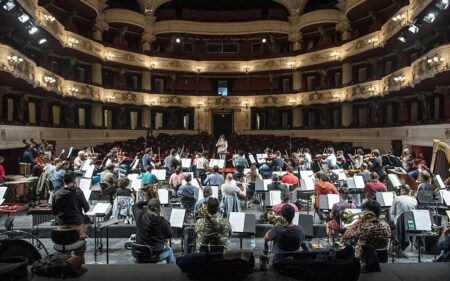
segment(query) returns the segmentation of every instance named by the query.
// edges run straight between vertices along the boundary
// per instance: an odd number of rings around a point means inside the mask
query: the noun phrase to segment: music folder
[[[82,178],[81,180],[80,178],[79,186],[83,193],[86,199],[86,201],[90,201],[89,200],[91,194],[91,190],[90,190],[92,182],[92,180],[87,178]]]
[[[142,179],[135,179],[131,181],[131,189],[133,189],[137,191],[141,189],[142,187],[143,189],[143,183]]]
[[[182,168],[189,169],[191,166],[192,159],[190,158],[181,158],[181,164]]]
[[[414,210],[409,212],[405,212],[404,217],[406,225],[406,230],[409,231],[431,231],[432,229],[432,215],[430,211],[426,210]]]
[[[255,183],[255,191],[267,191],[268,189],[268,185],[273,181],[270,179],[265,179],[263,180],[256,180]]]
[[[266,162],[266,158],[269,156],[265,153],[261,153],[263,154],[256,154],[257,162],[261,164]]]
[[[249,153],[248,154],[249,160],[251,164],[255,164],[256,162],[255,158],[254,158],[253,154]]]
[[[268,196],[266,193],[265,200],[265,206],[267,207],[271,207],[281,203],[281,191],[277,190],[270,190]]]
[[[443,190],[439,190],[439,193],[437,195],[439,205],[440,204],[445,204],[446,206],[450,206],[450,191],[445,189]]]
[[[229,216],[229,220],[232,230],[232,232],[239,233],[255,233],[256,229],[256,224],[255,215],[253,214],[238,212],[230,212]]]
[[[95,167],[95,165],[91,165],[89,166],[88,166],[85,173],[83,177],[86,178],[90,179],[92,178]]]
[[[314,181],[312,177],[301,178],[300,183],[301,183],[300,190],[305,191],[314,191],[315,187],[314,185]]]
[[[321,194],[320,197],[319,205],[319,209],[324,210],[331,210],[334,204],[340,202],[339,195],[337,194],[325,194],[327,195]]]
[[[375,197],[376,195],[376,200],[380,205],[382,207],[388,207],[392,206],[394,196],[393,192],[376,192]]]
[[[169,191],[167,189],[163,188],[159,189],[158,190],[158,198],[160,202],[162,205],[166,205],[169,204]]]
[[[212,197],[217,198],[215,199],[219,199],[219,186],[210,186],[212,190]]]
[[[302,179],[306,178],[313,177],[314,173],[314,172],[310,170],[305,170],[307,171],[300,171],[300,178]]]
[[[182,228],[183,226],[185,215],[186,210],[184,209],[177,209],[173,208],[171,213],[169,223],[170,221],[171,227],[175,227]]]
[[[441,189],[445,189],[446,187],[440,175],[436,175],[436,182],[440,190]]]
[[[166,169],[154,169],[150,172],[153,174],[154,174],[159,181],[165,181],[166,177],[166,171],[167,173]]]
[[[110,203],[103,203],[101,202],[96,204],[92,211],[87,212],[86,214],[90,216],[104,216],[110,211],[112,206],[111,205]]]
[[[388,178],[388,180],[392,186],[392,187],[396,188],[401,186],[403,184],[400,181],[400,180],[396,174],[387,174]]]

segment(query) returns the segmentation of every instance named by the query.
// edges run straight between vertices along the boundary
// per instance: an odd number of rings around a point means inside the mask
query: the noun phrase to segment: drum
[[[34,262],[41,259],[42,257],[38,250],[30,243],[24,240],[0,240],[0,257],[7,257],[18,256],[27,257],[29,266],[34,263]]]
[[[19,173],[24,176],[29,176],[31,173],[31,164],[29,163],[19,162]]]

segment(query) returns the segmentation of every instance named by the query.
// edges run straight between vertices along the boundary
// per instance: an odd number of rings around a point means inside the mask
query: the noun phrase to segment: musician
[[[370,171],[372,172],[376,172],[379,177],[379,180],[383,182],[386,175],[383,168],[382,163],[382,159],[380,155],[380,153],[378,149],[374,149],[372,152],[372,156],[369,160],[369,163],[368,163]]]
[[[329,174],[327,173],[321,173],[320,175],[320,179],[315,185],[315,207],[316,211],[318,214],[321,221],[325,220],[324,219],[323,214],[320,210],[319,212],[320,202],[320,195],[333,194],[339,194],[339,193],[335,185],[330,182]]]
[[[366,196],[366,197],[369,201],[374,200],[375,200],[375,193],[378,192],[387,192],[387,188],[386,187],[383,183],[379,181],[379,177],[377,173],[375,172],[371,172],[370,175],[368,183],[365,186],[363,191],[365,192]]]
[[[255,184],[257,180],[262,180],[262,177],[260,176],[256,167],[253,163],[250,167],[250,172],[248,172],[244,178],[244,183],[246,184],[247,188],[247,196],[248,200],[249,200],[253,199],[255,192]]]
[[[221,190],[223,198],[222,199],[222,203],[224,211],[228,216],[230,212],[240,212],[240,202],[238,197],[245,198],[246,193],[246,189],[245,184],[243,192],[237,185],[236,182],[233,178],[233,176],[231,173],[227,173],[225,182],[221,186]]]
[[[424,158],[422,153],[419,153],[416,158],[413,162],[413,164],[409,172],[407,174],[415,180],[417,180],[419,176],[419,172],[422,170],[422,166],[426,166],[426,161],[422,158]]]
[[[228,145],[228,143],[225,138],[224,135],[221,135],[219,138],[217,144],[216,142],[217,152],[219,155],[220,159],[225,159],[226,157]]]
[[[80,170],[83,167],[84,163],[85,162],[87,158],[86,156],[86,152],[82,150],[81,149],[78,153],[78,156],[74,159],[73,163],[75,172],[76,170]]]
[[[450,231],[449,224],[442,229],[442,230],[437,246],[438,250],[442,250],[443,252],[436,260],[436,262],[450,262]]]
[[[84,240],[86,236],[86,227],[84,223],[84,217],[83,212],[89,211],[89,205],[81,189],[75,186],[74,181],[75,176],[73,172],[70,171],[65,174],[63,180],[65,186],[54,193],[52,203],[52,212],[56,217],[57,224],[59,229],[74,229],[78,231],[80,240]],[[84,264],[84,254],[86,250],[86,246],[83,247],[74,251],[74,254],[78,256],[82,259],[82,263]]]
[[[143,156],[141,162],[142,160],[142,165],[144,168],[151,165],[154,169],[155,168],[155,164],[152,158],[152,149],[150,148],[146,148],[145,150],[145,154]]]
[[[287,204],[282,207],[281,212],[281,216],[286,220],[287,224],[286,226],[274,226],[265,234],[264,239],[266,241],[273,241],[273,245],[272,252],[274,256],[273,261],[274,264],[282,260],[287,254],[299,252],[301,246],[305,238],[305,235],[302,226],[293,224],[293,219],[295,215],[295,209],[289,204]]]
[[[224,180],[223,176],[219,174],[219,168],[216,164],[213,168],[213,173],[209,174],[206,178],[203,184],[206,185],[211,185],[216,186],[216,185],[220,187],[224,182]]]
[[[340,168],[337,165],[337,161],[336,157],[334,153],[334,148],[330,147],[327,150],[327,155],[325,159],[325,160],[321,161],[323,162],[325,167],[327,167],[326,170],[328,167],[332,167],[332,169],[336,169]]]
[[[209,163],[208,158],[207,160],[208,152],[206,151],[201,152],[203,153],[197,153],[196,167],[197,175],[201,180],[203,183],[206,178],[206,172],[208,171]]]
[[[191,174],[187,173],[184,176],[185,184],[180,186],[177,193],[181,198],[181,203],[185,209],[189,211],[193,211],[194,210],[194,206],[196,202],[195,195],[195,188],[191,183],[192,178]]]
[[[184,179],[184,174],[182,173],[182,169],[180,165],[176,167],[175,172],[176,173],[171,174],[170,178],[169,179],[169,187],[174,190],[175,194],[177,194],[180,186],[181,186]]]
[[[410,154],[409,149],[406,148],[402,151],[401,160],[403,168],[407,171],[409,171],[412,165],[413,159],[412,155]]]
[[[132,203],[135,199],[134,195],[131,190],[126,187],[130,184],[130,180],[126,177],[120,177],[118,180],[118,188],[116,194],[116,198],[114,199],[112,217],[120,219],[124,219],[124,224],[131,224],[132,211],[131,206],[132,208]]]
[[[179,166],[181,166],[181,164],[179,160],[177,160],[176,155],[177,157],[177,152],[175,149],[171,149],[170,154],[164,160],[164,165],[168,170],[169,173],[172,173],[175,168]]]
[[[272,177],[272,181],[267,187],[269,191],[273,191],[271,190],[278,191],[283,191],[288,190],[287,186],[280,181],[280,176],[276,174],[273,174]]]
[[[286,170],[287,170],[287,172],[283,177],[282,175],[281,182],[284,184],[292,185],[297,187],[300,186],[298,177],[293,174],[294,169],[293,168],[292,166],[288,166]]]
[[[343,150],[337,150],[336,159],[336,164],[339,168],[343,169],[346,162],[346,161]]]
[[[385,248],[388,244],[389,239],[391,235],[390,227],[386,222],[379,219],[381,208],[377,201],[368,201],[362,205],[362,211],[365,211],[357,220],[354,224],[350,225],[344,233],[342,237],[342,242],[347,242],[351,240],[356,240],[355,252],[355,256],[360,259],[363,264],[367,262],[367,257],[370,253],[375,255],[377,254],[373,252],[377,249]],[[363,269],[370,271],[377,270],[376,265],[373,266],[376,268],[370,268],[368,263]],[[372,252],[368,250],[372,248]],[[378,270],[379,272],[379,264],[378,266]]]
[[[364,162],[364,153],[363,149],[359,148],[358,148],[354,157],[353,156],[353,161],[356,169],[360,169],[360,168]]]
[[[334,242],[334,236],[336,232],[340,230],[341,219],[340,215],[343,210],[348,209],[355,209],[356,207],[354,203],[350,200],[348,194],[344,193],[342,189],[339,194],[340,200],[340,202],[333,205],[331,210],[330,213],[330,218],[331,220],[327,222],[326,227],[327,236],[333,240]]]
[[[309,148],[305,148],[303,151],[303,161],[304,169],[307,170],[311,170],[312,158]]]
[[[277,151],[273,154],[275,154],[275,158],[271,160],[270,165],[271,171],[281,171],[283,166],[284,166],[284,160],[281,156],[281,152],[279,151]]]
[[[140,201],[132,206],[133,215],[136,221],[136,244],[147,245],[151,248],[154,255],[159,255],[159,261],[167,260],[167,263],[174,264],[176,260],[171,247],[165,245],[165,239],[170,239],[172,236],[172,229],[169,222],[160,214],[161,210],[161,205],[159,199],[153,198],[148,201]],[[147,205],[147,211],[143,210],[145,205]]]
[[[117,176],[113,173],[115,166],[115,165],[111,163],[111,164],[108,165],[104,171],[100,173],[100,178],[101,182],[105,183],[108,185],[108,189],[113,187],[116,188],[117,186]]]
[[[205,215],[196,222],[195,229],[197,236],[197,250],[202,251],[203,249],[208,250],[212,247],[216,248],[221,246],[225,252],[228,248],[230,243],[230,237],[232,233],[231,226],[229,220],[224,218],[220,218],[218,214],[220,204],[218,199],[211,197],[207,201],[206,208],[204,208],[203,212]]]
[[[239,179],[244,175],[244,169],[247,168],[248,168],[248,163],[244,155],[244,152],[240,151],[238,155],[239,156],[234,159],[233,160],[233,164],[236,170],[235,175],[236,178]]]
[[[391,229],[394,245],[394,250],[397,257],[407,257],[403,252],[409,245],[409,238],[406,232],[406,228],[402,214],[416,209],[418,204],[417,200],[410,195],[411,190],[409,185],[402,185],[397,191],[397,196],[393,200],[390,210],[391,221],[390,223]]]
[[[280,195],[281,203],[272,206],[272,209],[275,213],[280,214],[283,207],[284,206],[287,204],[291,205],[294,209],[295,212],[299,212],[298,208],[295,204],[291,203],[289,203],[290,196],[290,192],[287,190],[283,190],[285,191],[281,191]]]
[[[5,181],[6,179],[6,172],[3,165],[4,159],[4,157],[2,156],[0,156],[0,183]]]
[[[196,203],[194,207],[194,218],[196,218],[200,217],[204,215],[201,211],[204,207],[203,205],[207,203],[208,199],[211,198],[212,194],[212,190],[211,186],[207,186],[203,188],[203,198],[199,198]]]
[[[69,165],[68,161],[64,161],[57,163],[55,166],[55,168],[50,175],[51,182],[52,184],[52,188],[53,192],[57,192],[60,188],[64,186],[64,176]]]
[[[149,165],[145,167],[146,172],[138,176],[138,179],[142,179],[142,182],[144,186],[158,183],[158,180],[156,176],[155,175],[151,173],[152,167],[153,166]]]
[[[431,174],[424,170],[421,172],[421,176],[422,182],[419,184],[417,192],[417,200],[419,204],[419,209],[428,209],[430,206],[435,204],[434,200],[436,195],[436,191],[437,193],[439,188],[435,189],[431,182]]]
[[[40,168],[35,161],[35,157],[37,156],[37,153],[35,149],[34,148],[34,144],[32,143],[27,143],[25,151],[23,153],[21,161],[24,163],[27,163],[31,165],[31,174],[34,176],[39,176],[40,172]]]
[[[369,182],[370,174],[370,170],[369,172],[367,163],[362,163],[361,167],[360,165],[360,169],[361,171],[356,175],[362,176],[364,183],[367,184],[368,180]]]

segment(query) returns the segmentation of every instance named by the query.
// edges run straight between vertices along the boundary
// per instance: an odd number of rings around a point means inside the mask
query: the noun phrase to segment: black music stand
[[[421,257],[422,253],[421,248],[425,245],[424,241],[423,241],[425,237],[429,237],[436,236],[436,234],[432,232],[432,226],[433,218],[431,212],[427,210],[412,210],[414,211],[404,212],[404,221],[406,229],[407,236],[412,236],[414,242],[417,238],[420,238],[418,242],[418,262],[421,263]],[[413,249],[413,245],[411,245],[411,252]],[[428,213],[428,216],[425,214]]]
[[[243,245],[243,238],[250,238],[255,236],[256,232],[256,219],[254,214],[251,214],[245,213],[244,225],[243,230],[242,232],[238,231],[233,231],[233,234],[235,234],[239,237],[240,241],[240,249],[242,249]]]
[[[102,231],[105,227],[106,231],[106,264],[109,264],[109,226],[114,225],[119,223],[119,219],[115,218],[110,219],[110,220],[102,222],[98,225],[100,236],[100,240],[102,236]]]

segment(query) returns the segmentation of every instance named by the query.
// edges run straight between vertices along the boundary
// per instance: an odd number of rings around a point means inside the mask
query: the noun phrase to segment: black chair
[[[85,245],[86,241],[80,239],[79,232],[74,229],[53,229],[51,233],[51,239],[54,244],[54,250],[64,253],[69,253],[72,251],[79,249]]]
[[[225,246],[223,245],[217,245],[205,244],[201,244],[200,243],[198,252],[218,253],[223,253],[225,249]]]
[[[159,261],[159,255],[155,255],[150,247],[151,246],[138,244],[136,243],[132,243],[131,246],[131,251],[136,263],[158,263]]]

